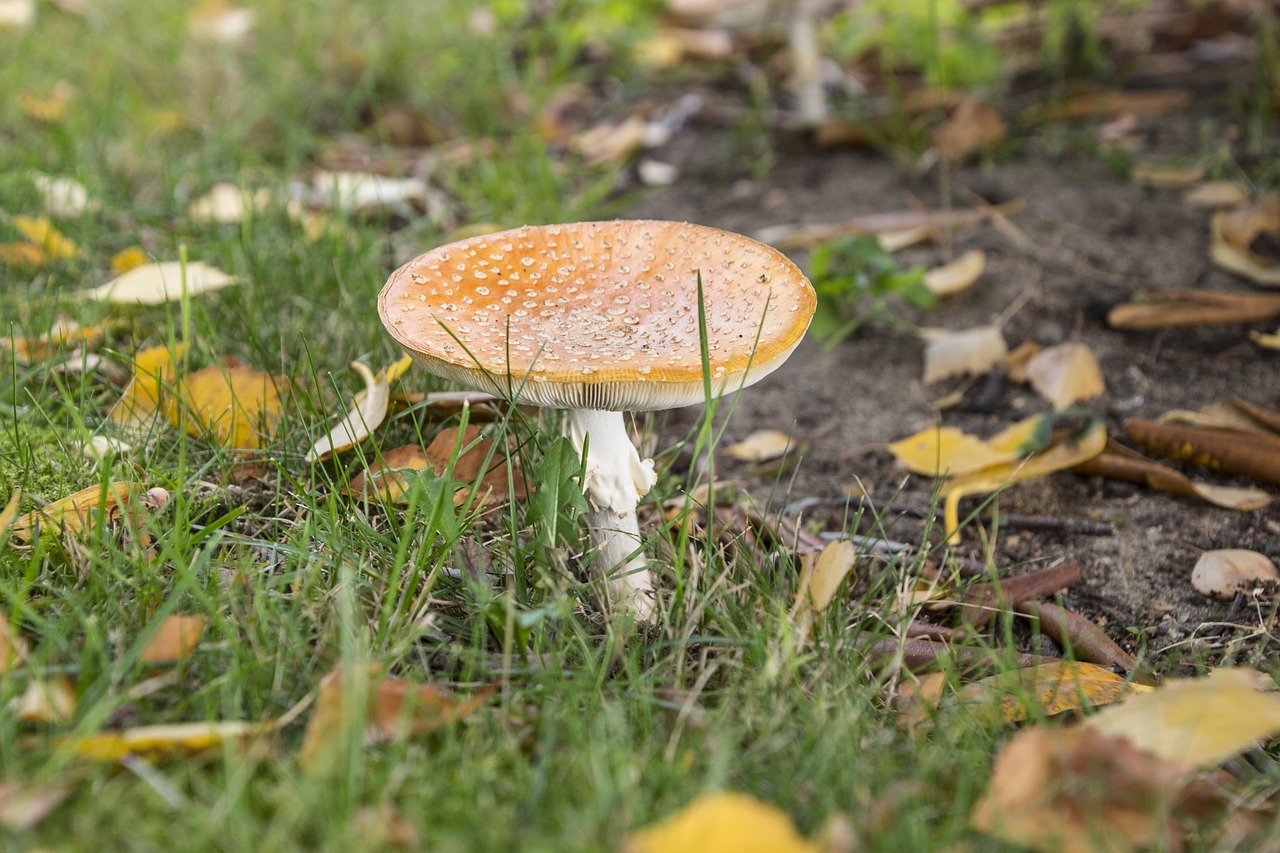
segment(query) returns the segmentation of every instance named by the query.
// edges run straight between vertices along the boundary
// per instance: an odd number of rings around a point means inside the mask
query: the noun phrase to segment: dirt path
[[[1134,187],[1092,159],[1055,162],[1035,156],[987,169],[970,166],[953,172],[955,204],[969,205],[966,187],[992,203],[1024,198],[1028,206],[1012,220],[1031,242],[1023,248],[989,224],[958,234],[954,251],[981,248],[988,254],[987,272],[973,288],[910,320],[955,330],[990,322],[1021,298],[1028,300],[1004,328],[1010,347],[1028,339],[1046,346],[1076,339],[1090,346],[1102,364],[1109,391],[1092,408],[1106,416],[1113,437],[1127,417],[1156,417],[1171,408],[1196,408],[1232,393],[1268,406],[1280,403],[1280,354],[1253,347],[1240,326],[1145,333],[1114,332],[1103,323],[1105,308],[1143,289],[1194,288],[1247,291],[1251,286],[1212,266],[1208,257],[1208,212],[1184,205],[1178,192]],[[1004,531],[997,542],[1000,564],[1061,557],[1082,562],[1085,573],[1068,598],[1129,648],[1167,649],[1226,616],[1230,606],[1196,594],[1188,580],[1199,549],[1250,547],[1280,560],[1280,506],[1244,514],[1132,487],[1064,474],[1017,486],[1000,499],[1001,511],[1111,522],[1116,532],[1105,537],[1054,531]],[[886,452],[857,450],[905,436],[937,421],[931,403],[948,389],[921,383],[922,345],[910,334],[866,328],[829,352],[808,340],[782,369],[743,395],[726,438],[737,439],[758,428],[793,429],[810,440],[783,500],[839,497],[856,483],[909,504],[928,506],[931,483],[899,472]],[[706,130],[686,134],[659,155],[680,167],[681,180],[630,208],[627,215],[689,220],[750,234],[774,224],[833,221],[862,214],[941,205],[937,176],[904,177],[882,156],[871,152],[819,151],[791,142],[765,180],[727,179],[716,136]],[[1014,420],[1048,408],[1024,386],[1006,385],[989,413],[948,410],[943,422],[986,436]],[[1247,608],[1231,615],[1240,626],[1204,643],[1206,650],[1257,629],[1261,617]],[[741,464],[725,470],[765,497],[777,483]],[[937,248],[902,252],[906,264],[935,265],[944,259]],[[814,510],[830,529],[839,529],[844,509]],[[979,557],[979,539],[970,532],[961,551]],[[893,529],[908,542],[917,523],[905,520]]]

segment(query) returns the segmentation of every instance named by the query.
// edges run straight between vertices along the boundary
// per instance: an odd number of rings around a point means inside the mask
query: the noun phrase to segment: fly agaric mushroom
[[[566,434],[580,453],[586,448],[584,489],[590,505],[587,522],[595,572],[605,579],[605,605],[626,607],[642,621],[652,617],[653,588],[636,517],[637,502],[655,483],[652,459],[641,460],[628,435],[622,412],[685,407],[705,400],[698,293],[701,276],[711,393],[715,396],[753,384],[784,362],[804,335],[816,306],[816,293],[799,269],[779,251],[740,235],[689,223],[623,220],[525,227],[443,245],[414,259],[392,274],[379,297],[379,315],[391,334],[428,372],[525,403],[567,409]]]

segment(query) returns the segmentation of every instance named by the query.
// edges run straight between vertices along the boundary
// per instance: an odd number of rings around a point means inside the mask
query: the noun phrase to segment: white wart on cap
[[[622,411],[670,408],[698,403],[704,396],[696,276],[702,276],[712,386],[716,394],[752,384],[784,361],[804,335],[816,305],[816,293],[798,268],[777,250],[740,235],[700,225],[648,220],[624,220],[525,227],[452,243],[423,254],[395,272],[379,296],[379,312],[394,338],[432,373],[541,406]]]

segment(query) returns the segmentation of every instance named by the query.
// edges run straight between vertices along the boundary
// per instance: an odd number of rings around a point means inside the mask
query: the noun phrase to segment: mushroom
[[[524,227],[443,245],[412,260],[392,274],[379,297],[379,315],[392,336],[431,373],[522,402],[567,410],[565,433],[581,454],[586,449],[584,487],[589,503],[587,522],[595,573],[604,579],[605,607],[624,607],[642,621],[653,617],[654,592],[636,517],[637,502],[656,482],[652,459],[641,460],[627,433],[622,412],[683,407],[705,401],[704,366],[713,397],[753,384],[784,362],[804,335],[816,306],[816,293],[797,266],[777,250],[737,234],[689,223],[623,220]],[[703,366],[700,323],[705,322],[708,363]],[[701,322],[697,296],[700,275],[704,302]]]

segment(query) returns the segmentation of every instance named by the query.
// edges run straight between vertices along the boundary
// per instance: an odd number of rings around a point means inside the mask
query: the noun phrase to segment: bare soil
[[[1122,437],[1126,417],[1154,418],[1173,408],[1197,408],[1231,394],[1272,407],[1280,403],[1280,354],[1252,345],[1243,326],[1138,332],[1113,331],[1104,323],[1105,308],[1147,290],[1173,288],[1248,291],[1251,285],[1213,266],[1209,259],[1208,211],[1184,205],[1178,191],[1136,187],[1092,156],[1050,157],[1030,138],[1015,159],[950,171],[952,205],[970,207],[974,193],[991,203],[1025,198],[1027,208],[1011,219],[1032,243],[1025,249],[989,223],[955,234],[952,253],[979,247],[987,253],[987,270],[977,284],[926,312],[906,312],[907,320],[955,330],[991,322],[1018,300],[1027,300],[1004,328],[1010,347],[1029,340],[1045,346],[1078,339],[1099,358],[1109,390],[1091,408],[1106,417],[1112,437]],[[1064,530],[1003,530],[995,541],[995,560],[1013,571],[1044,560],[1078,560],[1084,573],[1066,597],[1131,651],[1142,647],[1167,665],[1254,645],[1228,643],[1275,627],[1275,612],[1208,599],[1191,588],[1190,573],[1201,549],[1251,548],[1280,561],[1280,506],[1240,513],[1123,484],[1061,474],[1010,488],[998,499],[1001,512],[1108,522],[1114,533],[1093,536]],[[1024,385],[1000,387],[988,412],[952,408],[940,414],[932,404],[953,386],[926,386],[921,382],[923,345],[912,333],[866,327],[828,352],[809,339],[777,373],[742,394],[729,423],[726,441],[766,428],[793,431],[804,440],[802,458],[784,475],[722,458],[720,476],[732,476],[776,509],[806,501],[808,518],[837,531],[848,517],[841,499],[858,484],[880,499],[928,508],[934,483],[903,473],[879,446],[939,421],[983,436],[1048,406]],[[771,225],[835,221],[870,213],[945,205],[938,173],[906,174],[881,153],[856,150],[820,150],[795,137],[774,140],[777,161],[764,178],[736,175],[726,167],[724,129],[695,126],[656,155],[680,168],[680,179],[628,209],[629,216],[688,220],[750,234]],[[1192,154],[1196,115],[1163,117],[1149,137],[1161,154]],[[935,265],[947,259],[939,246],[901,252],[904,264]],[[895,538],[912,541],[918,520],[885,518]],[[982,557],[982,539],[970,528],[958,552]],[[1231,482],[1209,471],[1185,469],[1194,478]],[[674,428],[695,415],[678,414]]]

